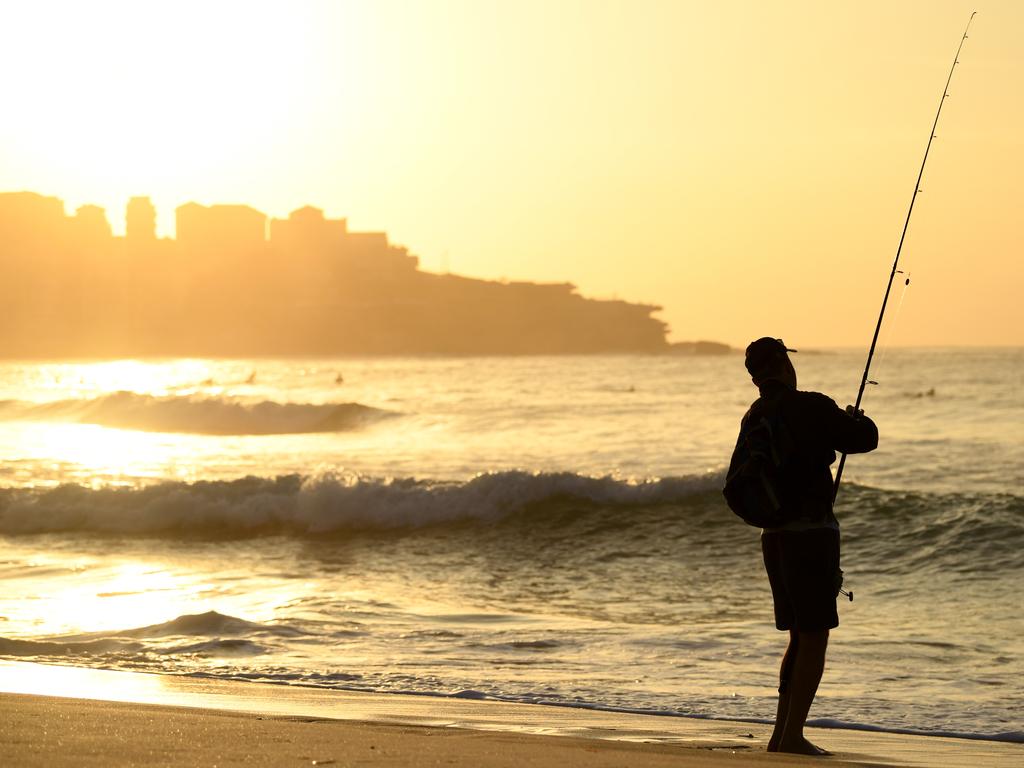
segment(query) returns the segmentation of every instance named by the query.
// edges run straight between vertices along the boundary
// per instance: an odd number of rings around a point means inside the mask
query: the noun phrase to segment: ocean
[[[728,512],[719,491],[741,416],[756,394],[739,357],[637,356],[28,362],[0,363],[0,658],[330,688],[498,700],[705,718],[772,720],[784,634],[773,629],[770,593],[760,560],[759,533]],[[837,509],[843,536],[843,568],[856,600],[842,602],[811,724],[1024,741],[1024,649],[1021,588],[1024,575],[1024,349],[891,349],[877,359],[864,407],[881,429],[878,451],[848,459]],[[865,358],[861,349],[797,353],[800,386],[852,403]]]

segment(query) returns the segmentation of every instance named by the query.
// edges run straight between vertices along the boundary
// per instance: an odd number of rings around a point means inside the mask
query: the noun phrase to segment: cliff
[[[580,297],[573,285],[490,281],[424,272],[406,249],[389,243],[385,233],[349,232],[345,219],[330,220],[315,208],[298,209],[286,219],[271,219],[248,206],[186,204],[177,209],[177,239],[158,239],[155,233],[155,212],[146,198],[133,198],[128,207],[126,237],[113,237],[103,209],[86,205],[68,217],[60,199],[22,192],[0,194],[0,295],[6,319],[0,330],[0,357],[214,356],[376,354],[552,354],[667,351],[666,324],[652,316],[660,306]]]

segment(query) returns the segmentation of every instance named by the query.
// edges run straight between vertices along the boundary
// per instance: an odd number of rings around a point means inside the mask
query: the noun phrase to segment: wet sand
[[[769,727],[764,724],[591,711],[561,707],[327,690],[0,662],[0,745],[0,761],[5,766],[285,766],[289,765],[474,766],[535,766],[539,768],[626,766],[704,766],[889,765],[989,768],[1022,764],[1024,746],[1017,744],[847,730],[809,729],[808,737],[837,753],[826,759],[765,753]]]
[[[630,743],[603,740],[423,726],[405,726],[299,717],[267,717],[233,712],[0,694],[0,750],[6,766],[215,766],[360,765],[399,766],[535,766],[539,768],[660,766],[801,765],[807,760],[776,758],[766,754],[746,754],[727,748]]]

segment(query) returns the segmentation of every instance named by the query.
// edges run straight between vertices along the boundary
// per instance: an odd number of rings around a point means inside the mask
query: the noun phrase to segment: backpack
[[[780,527],[797,516],[797,508],[785,479],[786,471],[795,454],[795,444],[791,434],[781,417],[780,398],[767,399],[761,398],[753,404],[742,425],[722,493],[730,509],[749,525],[764,528]]]

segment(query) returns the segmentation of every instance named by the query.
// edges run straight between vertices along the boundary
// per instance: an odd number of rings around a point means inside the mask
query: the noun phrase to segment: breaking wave
[[[198,540],[240,539],[270,536],[341,537],[360,532],[393,532],[404,535],[439,526],[492,524],[521,519],[535,531],[552,531],[581,519],[593,522],[579,531],[579,536],[599,535],[607,529],[643,523],[653,525],[669,536],[696,530],[743,534],[748,530],[726,509],[720,493],[721,473],[636,481],[576,474],[510,471],[482,474],[464,482],[371,478],[352,475],[249,477],[231,481],[165,482],[149,486],[93,488],[71,485],[42,489],[0,488],[0,534],[16,535],[71,532]],[[926,570],[939,566],[955,553],[970,551],[972,572],[992,572],[1024,564],[1024,498],[1014,494],[953,494],[892,491],[850,484],[844,487],[838,510],[846,541],[854,544],[883,571]],[[604,559],[632,556],[611,551]]]
[[[708,494],[717,499],[721,478],[715,475],[630,482],[607,477],[597,478],[570,473],[532,473],[514,471],[483,474],[465,482],[424,481],[413,479],[378,479],[329,474],[311,477],[292,475],[269,478],[248,477],[231,481],[167,482],[138,488],[114,487],[94,489],[74,484],[47,489],[0,488],[0,533],[19,534],[82,532],[180,538],[247,538],[270,535],[309,536],[365,530],[416,529],[435,525],[495,521],[532,508],[560,502],[582,502],[596,507],[655,506],[682,504],[695,495]]]
[[[0,656],[35,659],[89,657],[130,657],[141,659],[145,654],[209,656],[246,656],[263,654],[267,650],[254,639],[299,637],[308,634],[293,626],[282,624],[261,624],[212,611],[204,613],[184,615],[163,623],[148,626],[71,635],[25,639],[0,637]]]
[[[201,614],[185,614],[167,622],[117,632],[119,637],[152,638],[179,636],[218,637],[222,635],[239,636],[254,634],[265,634],[285,636],[298,636],[306,633],[291,626],[276,624],[262,624],[223,614],[216,611],[208,611]]]
[[[304,403],[246,402],[230,398],[199,396],[157,396],[122,391],[90,399],[63,400],[42,404],[8,400],[0,402],[0,419],[68,422],[139,431],[212,435],[264,435],[333,432],[351,430],[395,413],[355,403],[308,404]]]

